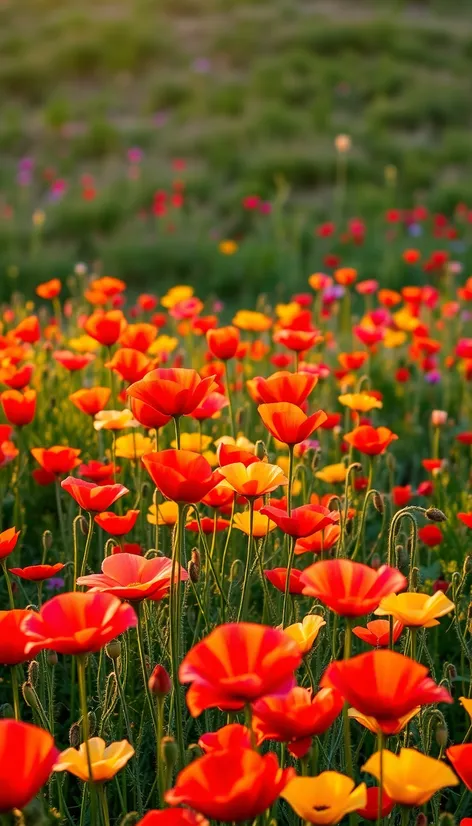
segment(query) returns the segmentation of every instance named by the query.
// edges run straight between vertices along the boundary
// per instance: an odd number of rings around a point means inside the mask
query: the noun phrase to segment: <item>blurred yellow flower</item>
[[[347,394],[337,397],[340,403],[352,410],[360,412],[368,412],[373,409],[379,409],[383,407],[382,402],[373,396],[366,392],[362,392],[360,393]]]
[[[393,314],[393,319],[397,327],[401,330],[407,332],[413,332],[420,323],[419,319],[412,315],[406,308],[402,308]]]
[[[44,225],[46,218],[46,213],[42,210],[38,209],[33,212],[32,219],[33,225],[38,228],[42,227]]]
[[[139,423],[134,419],[130,410],[126,408],[122,410],[104,410],[100,411],[95,415],[94,428],[98,431],[103,429],[110,430],[118,430],[129,427],[139,427]]]
[[[342,463],[335,463],[337,464],[328,465],[315,473],[316,478],[329,484],[341,483],[345,481],[347,470],[346,466]]]
[[[218,447],[223,444],[233,445],[241,449],[251,452],[255,452],[255,444],[248,439],[244,436],[240,435],[235,439],[230,436],[223,436],[215,440],[215,446]]]
[[[268,330],[272,325],[272,320],[264,314],[258,311],[242,310],[238,310],[233,319],[233,324],[240,329],[248,331],[261,332]]]
[[[384,348],[390,349],[394,349],[401,346],[406,342],[407,338],[406,333],[400,330],[396,331],[390,329],[386,329],[383,341]]]
[[[164,501],[157,506],[157,523],[160,527],[164,525],[171,526],[176,524],[178,517],[178,505],[172,501]],[[147,520],[150,524],[156,525],[156,507],[153,503],[148,509]],[[189,512],[186,519],[190,519],[190,513]]]
[[[179,341],[176,337],[172,337],[167,335],[161,335],[156,338],[149,348],[148,353],[151,355],[158,355],[162,353],[170,353],[174,351],[178,345]]]
[[[212,443],[212,438],[206,435],[201,435],[197,432],[188,433],[188,432],[181,433],[180,448],[184,450],[188,450],[199,453],[205,451]],[[171,447],[176,448],[177,444],[175,438],[171,443]]]
[[[301,307],[297,302],[293,301],[287,304],[278,304],[275,308],[275,312],[278,318],[285,322],[291,321],[295,316],[299,314]]]
[[[117,457],[135,460],[141,458],[144,454],[153,451],[153,441],[147,437],[138,432],[139,433],[130,434],[122,436],[116,439],[115,448],[115,455]]]
[[[460,697],[459,700],[464,709],[471,719],[472,721],[472,699],[464,697]]]
[[[68,346],[70,349],[80,353],[85,353],[92,352],[96,350],[101,346],[99,342],[89,336],[85,334],[79,337],[71,338],[68,343]]]
[[[178,285],[169,289],[166,295],[161,298],[161,305],[168,309],[170,309],[180,302],[193,296],[194,290],[190,285]]]
[[[303,621],[291,625],[284,629],[287,634],[296,642],[302,655],[307,654],[311,649],[318,635],[320,630],[326,623],[322,616],[317,614],[309,614],[304,617]]]
[[[92,778],[89,773],[86,744],[82,743],[78,749],[68,748],[60,754],[54,768],[55,772],[67,771],[85,782],[92,780],[96,783],[102,783],[110,780],[122,769],[134,754],[134,749],[127,740],[113,743],[107,747],[105,741],[99,737],[94,737],[88,740]]]
[[[238,250],[238,245],[235,241],[230,239],[226,239],[221,241],[218,246],[219,251],[221,254],[229,256],[235,254]]]

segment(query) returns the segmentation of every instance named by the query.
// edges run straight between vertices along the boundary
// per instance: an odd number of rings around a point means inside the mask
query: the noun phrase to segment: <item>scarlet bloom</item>
[[[127,322],[121,310],[112,310],[105,312],[101,310],[97,310],[88,318],[85,324],[85,330],[87,334],[104,346],[111,346],[117,342],[126,327]]]
[[[472,791],[472,743],[467,743],[449,747],[446,751],[446,754],[454,769],[462,781],[469,790]]]
[[[297,643],[282,631],[261,625],[243,622],[220,625],[205,638],[191,649],[184,659],[178,672],[181,683],[191,683],[186,696],[187,704],[191,714],[196,717],[206,709],[216,707],[226,710],[239,710],[246,704],[269,694],[286,693],[294,684],[294,672],[301,662],[301,655]]]
[[[128,510],[126,514],[122,515],[118,515],[112,512],[103,512],[98,514],[94,517],[95,521],[103,530],[111,535],[116,537],[125,535],[132,530],[136,522],[140,512],[139,510]]]
[[[213,375],[202,379],[195,370],[184,368],[159,368],[151,371],[140,381],[134,383],[126,391],[128,396],[146,404],[166,416],[178,417],[182,415],[189,415],[202,404],[207,395],[216,389]]]
[[[252,464],[256,463],[260,461],[253,452],[238,447],[233,445],[222,442],[218,445],[217,454],[218,460],[220,467],[240,463],[247,467]]]
[[[36,409],[36,391],[31,389],[27,389],[23,392],[16,390],[9,390],[5,391],[0,395],[0,399],[5,416],[11,424],[21,427],[31,423],[35,415]]]
[[[273,338],[274,342],[282,345],[295,352],[300,352],[308,350],[316,343],[322,340],[322,337],[317,330],[311,331],[295,330],[287,329],[283,329],[274,333]]]
[[[24,723],[11,719],[1,719],[0,724],[0,754],[1,776],[2,782],[0,786],[0,813],[10,812],[14,809],[22,810],[38,793],[50,776],[59,753],[50,734],[43,729],[30,724]]]
[[[124,495],[129,492],[127,488],[119,484],[107,485],[99,485],[69,476],[61,482],[61,487],[68,492],[81,508],[87,511],[98,512],[106,511],[111,505]]]
[[[141,459],[156,486],[166,498],[176,502],[196,504],[213,488],[223,479],[219,470],[213,471],[207,460],[201,455],[188,450],[179,450],[170,449],[146,454]]]
[[[206,336],[208,347],[215,358],[225,361],[234,357],[238,349],[240,338],[240,331],[235,327],[231,325],[229,326],[208,330]]]
[[[262,756],[252,749],[245,749],[212,752],[194,761],[179,773],[174,787],[165,793],[165,801],[173,806],[181,803],[190,806],[209,818],[217,821],[234,822],[251,821],[272,805],[286,785],[296,775],[292,768],[283,770],[279,768],[277,756],[273,753]]]
[[[140,380],[149,372],[154,363],[143,353],[138,350],[130,348],[121,348],[116,351],[111,359],[105,363],[105,366],[117,373],[125,382],[136,382]]]
[[[216,392],[211,392],[204,400],[201,405],[192,412],[191,417],[199,421],[211,418],[217,418],[219,415],[221,410],[229,405],[229,401],[222,393]]]
[[[157,430],[164,426],[170,421],[172,417],[161,413],[150,405],[142,402],[135,398],[129,397],[130,409],[135,419],[145,428],[152,428]]]
[[[109,400],[111,393],[110,388],[98,386],[94,387],[80,389],[69,396],[69,400],[82,412],[93,417],[99,412],[105,408]]]
[[[153,324],[145,323],[138,323],[136,324],[129,324],[120,337],[120,344],[125,348],[131,348],[139,351],[143,353],[147,352],[157,335],[157,329]]]
[[[383,649],[379,649],[341,661],[336,661],[330,664],[325,671],[320,683],[320,687],[332,687],[338,690],[349,704],[361,714],[374,718],[384,734],[389,734],[397,730],[398,720],[419,706],[442,702],[453,703],[452,698],[446,689],[437,685],[428,675],[428,669],[410,658],[398,653]]]
[[[390,624],[388,620],[375,620],[368,623],[366,627],[361,626],[357,626],[352,629],[353,634],[368,644],[376,648],[386,647],[389,645],[390,631]],[[401,622],[395,621],[393,625],[393,643],[397,642],[402,632],[404,627]]]
[[[381,427],[375,428],[369,425],[361,425],[349,433],[344,434],[344,440],[362,453],[373,456],[383,453],[391,443],[391,442],[399,438],[386,427]]]
[[[155,557],[150,559],[135,554],[119,553],[108,557],[102,562],[102,574],[93,574],[77,578],[77,583],[102,593],[112,594],[121,599],[132,601],[139,601],[145,599],[160,600],[168,595],[172,579],[171,573],[172,567],[172,560],[166,557]],[[187,572],[180,566],[180,580],[185,582],[188,578]]]
[[[131,605],[122,603],[116,596],[108,593],[88,593],[74,592],[61,594],[44,603],[39,613],[31,612],[23,621],[22,628],[29,641],[25,649],[27,654],[46,648],[62,654],[83,655],[97,652],[118,635],[137,624],[137,617]]]
[[[458,519],[469,528],[472,528],[472,513],[458,513],[457,516]]]
[[[366,788],[367,802],[364,806],[356,810],[361,817],[366,820],[376,821],[378,819],[379,799],[379,788],[375,786]],[[384,790],[382,790],[381,805],[381,810],[380,814],[381,818],[387,817],[393,810],[395,803]]]
[[[291,373],[287,371],[280,371],[275,373],[267,378],[260,377],[256,377],[247,381],[247,387],[252,399],[257,403],[289,402],[301,407],[304,403],[316,385],[318,380],[318,376],[303,372]]]
[[[81,463],[79,457],[81,450],[62,446],[55,446],[50,448],[32,448],[31,453],[42,469],[52,474],[57,475],[68,473]]]
[[[290,516],[286,510],[273,506],[266,506],[261,509],[261,513],[267,516],[287,535],[298,538],[309,536],[338,521],[339,515],[337,511],[331,511],[327,508],[317,505],[303,505],[303,506],[293,509]]]
[[[23,620],[32,613],[28,610],[18,609],[12,609],[14,610],[0,611],[0,663],[3,665],[13,666],[24,662],[33,658],[33,654],[28,656],[25,652],[26,644],[30,641],[22,629]]]
[[[53,565],[41,564],[29,566],[22,568],[10,568],[9,572],[19,577],[24,580],[29,581],[40,582],[56,576],[66,566],[60,562]]]
[[[264,570],[264,574],[274,587],[285,594],[287,573],[287,568],[275,568],[270,570]],[[290,576],[289,593],[293,595],[301,595],[304,591],[304,586],[300,579],[303,572],[299,570],[292,568],[290,572]]]
[[[26,343],[33,344],[40,340],[41,334],[40,324],[36,315],[32,315],[23,319],[16,327],[14,331],[16,338],[17,338]]]
[[[340,537],[341,531],[339,525],[333,524],[319,532],[315,533],[303,538],[297,539],[295,546],[295,555],[300,555],[308,552],[316,554],[327,552],[336,545]]]
[[[95,360],[95,355],[90,353],[78,354],[68,350],[58,350],[53,353],[53,358],[66,369],[71,372],[75,372],[83,369]]]
[[[203,735],[199,738],[198,744],[205,753],[230,749],[251,748],[251,733],[247,727],[237,723],[233,723],[225,726],[215,732],[210,732]]]
[[[51,300],[55,298],[60,294],[61,290],[61,283],[59,279],[55,278],[43,283],[39,284],[36,289],[36,293],[40,298],[47,299]]]
[[[18,539],[20,535],[20,531],[16,531],[16,528],[12,527],[0,533],[0,560],[1,560],[8,556],[15,549]]]
[[[439,526],[434,524],[429,524],[422,527],[418,530],[418,537],[423,543],[429,547],[433,547],[437,546],[441,544],[444,538],[443,534]]]
[[[103,463],[96,460],[92,460],[87,464],[81,464],[78,469],[79,475],[88,481],[94,482],[98,485],[103,485],[111,481],[116,474],[120,471],[120,468],[110,463]]]
[[[11,389],[20,390],[24,389],[30,382],[34,371],[34,365],[30,363],[27,363],[18,368],[15,365],[11,364],[0,369],[0,381],[2,382]]]
[[[395,506],[401,508],[406,506],[410,501],[412,497],[412,489],[410,484],[405,486],[396,486],[392,488],[392,499]]]
[[[260,742],[271,740],[288,743],[290,753],[299,758],[305,756],[311,747],[312,738],[325,732],[332,724],[342,710],[344,703],[342,696],[334,689],[322,689],[313,696],[311,690],[296,686],[285,695],[264,697],[253,704],[253,726]]]
[[[332,559],[317,562],[309,567],[302,573],[301,582],[304,587],[303,593],[317,598],[336,613],[345,616],[360,616],[370,613],[377,608],[383,597],[407,588],[407,579],[396,569],[385,565],[376,570],[366,565],[347,559]]]
[[[287,402],[279,402],[259,405],[258,411],[265,426],[276,439],[289,445],[298,444],[306,439],[325,421],[327,417],[324,411],[320,410],[308,417],[297,405]]]
[[[171,808],[173,809],[155,810],[151,810],[138,822],[137,826],[209,826],[209,822],[201,815],[186,808]]]

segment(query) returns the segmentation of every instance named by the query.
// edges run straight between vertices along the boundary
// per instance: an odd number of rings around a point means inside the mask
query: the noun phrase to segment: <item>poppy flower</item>
[[[357,450],[364,454],[372,456],[378,455],[384,452],[391,443],[391,442],[399,438],[386,427],[381,427],[375,428],[368,425],[362,425],[348,433],[344,434],[344,440]]]
[[[281,371],[275,373],[267,378],[257,377],[247,381],[247,388],[253,400],[257,403],[289,402],[301,407],[304,403],[318,382],[317,376],[304,372],[295,372]]]
[[[191,683],[186,696],[187,704],[191,714],[196,717],[206,709],[216,707],[226,710],[239,710],[246,704],[269,694],[285,693],[294,685],[294,672],[300,663],[301,655],[295,642],[282,631],[261,625],[242,622],[220,625],[187,653],[179,669],[179,678],[182,683]]]
[[[353,708],[348,708],[348,716],[353,719],[376,736],[384,733],[381,725],[376,718],[361,713]],[[409,723],[421,710],[421,706],[416,706],[406,714],[397,718],[389,730],[389,735],[397,735],[401,733]]]
[[[169,809],[167,808],[163,810],[150,810],[135,826],[210,826],[209,821],[205,819],[202,815],[194,812],[186,808],[175,808]]]
[[[197,533],[201,530],[204,535],[211,535],[216,532],[217,533],[226,530],[231,524],[227,519],[214,518],[202,516],[199,523],[196,519],[189,521],[186,525],[186,530]]]
[[[190,415],[204,400],[216,388],[213,375],[202,379],[195,370],[184,368],[159,368],[151,371],[140,381],[134,383],[126,391],[128,396],[149,405],[163,415],[177,417],[184,415]]]
[[[220,483],[212,489],[202,499],[202,504],[206,505],[211,508],[220,509],[229,508],[231,512],[231,506],[234,500],[235,495],[234,491],[229,488],[224,484]]]
[[[280,467],[263,462],[258,461],[246,466],[241,462],[237,462],[220,468],[219,472],[225,479],[227,484],[234,489],[236,493],[247,498],[257,498],[273,491],[280,485],[286,485],[288,481]]]
[[[370,393],[362,392],[363,393],[345,394],[338,397],[339,402],[353,411],[366,413],[374,409],[378,409],[382,408],[382,402]]]
[[[55,298],[60,294],[61,290],[61,283],[59,279],[55,278],[40,284],[36,287],[35,293],[41,298],[51,300]]]
[[[377,607],[383,597],[407,587],[407,580],[397,569],[383,565],[377,571],[366,565],[347,559],[321,560],[304,570],[300,579],[303,589],[303,594],[317,598],[335,612],[344,616],[360,616],[370,613]]]
[[[16,327],[14,331],[15,337],[26,343],[33,344],[39,341],[41,336],[41,331],[38,318],[34,315],[30,315],[23,319]]]
[[[310,331],[286,329],[281,329],[274,333],[273,337],[274,343],[280,344],[297,353],[309,350],[318,342],[324,340],[318,330]]]
[[[134,749],[127,740],[116,742],[107,747],[105,741],[99,737],[93,737],[88,740],[88,745],[91,767],[91,778],[89,771],[87,752],[87,747],[85,743],[81,744],[78,749],[69,748],[59,754],[53,770],[57,772],[67,771],[86,783],[92,780],[96,783],[102,783],[111,780],[126,764],[134,755]]]
[[[228,465],[232,465],[237,463],[241,463],[246,467],[251,464],[257,463],[260,461],[252,451],[238,447],[238,446],[222,442],[218,445],[217,452],[217,456],[220,467],[224,467]]]
[[[31,614],[31,611],[22,609],[13,609],[11,610],[0,611],[0,664],[7,666],[14,666],[32,659],[35,655],[25,653],[26,646],[29,641],[27,636],[22,629],[22,624],[25,618]]]
[[[271,584],[278,590],[285,594],[286,585],[287,569],[282,567],[269,570],[264,570],[264,574]],[[293,595],[302,595],[304,586],[301,581],[302,571],[292,568],[290,572],[290,576],[289,593]]]
[[[471,528],[472,530],[472,513],[458,513],[457,516],[458,519],[469,528]]]
[[[112,298],[118,293],[122,292],[126,289],[126,285],[124,281],[115,277],[107,276],[102,276],[102,277],[93,279],[90,284],[90,289],[103,292],[107,297]]]
[[[118,458],[125,458],[134,461],[141,459],[143,455],[153,450],[153,441],[148,437],[143,436],[140,432],[124,435],[116,439],[115,444],[115,456]]]
[[[20,535],[20,531],[16,531],[16,528],[12,527],[12,528],[7,529],[0,533],[0,560],[4,559],[13,552],[16,546]]]
[[[36,390],[27,389],[22,392],[18,390],[7,390],[0,394],[0,400],[4,414],[9,423],[21,427],[31,423],[34,418],[36,410]]]
[[[381,600],[379,607],[375,613],[380,616],[389,615],[407,627],[419,627],[428,628],[439,624],[438,618],[454,610],[455,606],[446,596],[441,589],[432,595],[414,592],[407,592],[400,594],[391,594]]]
[[[138,427],[138,423],[133,417],[133,413],[128,409],[126,408],[122,410],[102,410],[97,413],[94,420],[94,428],[96,431],[105,430],[109,430],[116,431],[131,427]]]
[[[123,536],[132,530],[136,522],[140,512],[139,510],[128,510],[126,514],[122,515],[118,515],[112,512],[101,512],[94,517],[96,523],[107,533],[116,537]]]
[[[333,524],[338,521],[339,515],[337,511],[331,511],[327,508],[317,505],[308,504],[292,509],[290,517],[287,511],[273,506],[266,506],[261,509],[261,513],[267,516],[286,534],[292,537],[300,538],[309,536]]]
[[[62,446],[54,446],[50,448],[35,448],[31,449],[31,453],[42,469],[49,473],[56,475],[60,475],[70,473],[80,462],[79,457],[81,450]]]
[[[294,776],[294,769],[280,769],[277,756],[272,753],[262,756],[252,749],[242,748],[211,752],[194,761],[179,773],[174,787],[165,793],[165,801],[172,806],[180,804],[188,805],[207,817],[216,821],[233,822],[251,821],[271,806],[279,796],[289,780]]]
[[[97,386],[96,387],[80,389],[69,396],[69,400],[82,412],[93,417],[99,412],[105,408],[110,398],[111,392],[110,388]]]
[[[247,310],[238,310],[233,320],[233,325],[245,331],[258,332],[266,332],[272,325],[272,319],[260,312]]]
[[[288,784],[281,795],[289,804],[294,811],[306,823],[320,824],[320,826],[329,826],[339,823],[349,813],[355,811],[359,808],[366,805],[367,799],[366,785],[362,783],[356,787],[353,779],[334,771],[325,771],[315,777],[297,777]]]
[[[121,497],[129,492],[127,488],[119,484],[105,485],[99,485],[69,476],[61,482],[61,487],[68,492],[82,509],[91,512],[104,512]]]
[[[376,719],[383,733],[389,734],[396,729],[398,719],[407,714],[416,707],[441,702],[453,702],[449,692],[443,687],[436,684],[428,675],[428,669],[415,661],[399,653],[383,649],[379,649],[341,661],[336,661],[327,666],[319,686],[336,688],[350,705],[361,713]]]
[[[258,405],[258,411],[265,426],[276,439],[289,445],[297,444],[308,438],[320,425],[327,418],[325,412],[320,410],[308,417],[297,405],[287,402],[278,402],[276,403]]]
[[[366,788],[367,799],[366,804],[362,807],[356,809],[357,814],[365,820],[377,821],[379,813],[379,788],[374,786]],[[387,817],[393,810],[395,803],[384,790],[382,790],[380,814],[381,818]]]
[[[206,338],[209,349],[214,357],[222,361],[229,360],[235,356],[240,342],[240,331],[232,325],[215,329],[209,329],[206,334]]]
[[[221,410],[229,406],[229,400],[221,392],[211,392],[204,400],[190,415],[198,421],[203,421],[207,419],[215,419],[219,417]]]
[[[46,648],[62,654],[82,655],[96,652],[121,633],[137,624],[137,617],[131,605],[121,603],[117,597],[107,593],[88,593],[74,592],[61,594],[44,603],[38,613],[31,612],[23,621],[22,629],[29,640],[25,649],[27,654]]]
[[[340,525],[334,524],[327,528],[303,538],[297,539],[294,550],[295,555],[300,555],[306,553],[320,554],[329,552],[338,542],[341,534]]]
[[[9,572],[26,581],[41,582],[56,576],[65,567],[64,563],[57,562],[53,565],[41,564],[28,566],[23,568],[10,568]]]
[[[313,695],[311,690],[296,686],[282,696],[270,696],[262,698],[252,704],[253,720],[253,728],[258,738],[258,742],[269,740],[288,743],[289,752],[299,758],[304,757],[310,749],[313,737],[323,734],[341,713],[344,703],[342,696],[337,691],[330,689],[322,689]]]
[[[79,475],[89,481],[94,482],[98,485],[102,485],[112,480],[121,469],[111,463],[105,463],[95,460],[91,460],[88,464],[82,463],[78,468]]]
[[[424,459],[421,463],[425,470],[432,473],[435,471],[438,471],[442,469],[444,462],[440,459]]]
[[[153,407],[140,401],[137,399],[129,397],[129,404],[133,417],[145,428],[158,430],[166,425],[170,421],[172,417],[161,413]]]
[[[259,539],[264,537],[276,528],[276,524],[266,516],[262,515],[262,511],[254,511],[252,518],[252,536]],[[251,532],[251,517],[249,511],[245,511],[241,513],[236,513],[233,518],[233,526],[244,533],[249,536]]]
[[[199,739],[198,744],[206,754],[212,751],[217,751],[233,749],[247,749],[252,747],[251,737],[251,733],[247,727],[237,723],[233,723],[225,726],[215,732],[210,732],[202,735]]]
[[[462,781],[469,790],[472,791],[472,743],[466,743],[457,745],[451,746],[446,750],[446,754],[454,769]]]
[[[381,779],[384,790],[395,803],[409,807],[419,807],[428,802],[433,795],[442,788],[457,785],[459,781],[453,771],[443,761],[437,760],[421,753],[415,749],[401,748],[398,754],[385,749],[372,755],[363,766],[362,770],[374,776],[377,780]]]
[[[411,501],[412,495],[412,488],[410,484],[405,486],[394,486],[392,489],[392,500],[395,506],[399,508],[405,507]]]
[[[0,369],[0,382],[4,383],[6,386],[12,389],[21,390],[25,388],[31,381],[34,370],[34,365],[28,363],[19,368],[11,364],[5,367]]]
[[[86,332],[90,336],[104,346],[110,347],[117,342],[127,325],[126,320],[121,310],[112,310],[105,312],[98,309],[88,318],[84,326]]]
[[[336,484],[343,483],[346,477],[347,471],[346,465],[342,463],[335,463],[337,464],[328,465],[315,473],[315,477],[328,484]]]
[[[303,656],[307,654],[311,649],[322,627],[326,625],[326,621],[318,614],[307,614],[304,618],[302,622],[295,623],[285,628],[284,632],[297,642],[300,651]]]
[[[418,538],[428,547],[435,547],[441,544],[444,538],[443,533],[437,524],[429,524],[422,527],[418,530]]]
[[[1,771],[0,798],[0,813],[7,813],[15,809],[22,810],[38,793],[49,777],[52,771],[59,752],[54,743],[53,737],[45,730],[36,726],[11,719],[1,719],[0,724],[0,759]]]
[[[368,644],[376,648],[388,647],[390,638],[390,624],[388,620],[375,620],[367,623],[367,627],[357,626],[352,629],[352,633],[359,638]],[[393,625],[393,643],[397,642],[403,630],[404,626],[400,621],[396,620]]]
[[[59,350],[52,353],[55,361],[71,372],[76,372],[82,370],[95,360],[95,355],[90,353],[78,354],[68,350]]]
[[[125,382],[136,382],[142,379],[153,367],[153,362],[143,353],[138,350],[130,348],[119,348],[113,355],[111,359],[105,362],[105,366],[117,373]]]
[[[142,461],[157,488],[166,498],[176,502],[195,504],[223,479],[219,471],[213,471],[207,460],[199,454],[186,450],[178,450],[171,449],[147,454],[142,457]]]
[[[150,506],[147,518],[147,521],[151,524],[174,526],[178,520],[178,504],[172,501],[164,501],[157,506],[154,504]]]
[[[146,354],[157,335],[157,329],[153,324],[145,323],[138,323],[136,324],[129,324],[122,333],[119,342],[123,348],[130,348]]]
[[[83,576],[78,578],[77,584],[103,593],[112,594],[120,598],[130,601],[139,601],[143,599],[150,599],[158,602],[169,594],[172,578],[172,560],[166,557],[155,557],[150,559],[134,554],[121,553],[105,558],[101,565],[102,573]],[[185,582],[188,578],[187,572],[180,567],[180,580]]]

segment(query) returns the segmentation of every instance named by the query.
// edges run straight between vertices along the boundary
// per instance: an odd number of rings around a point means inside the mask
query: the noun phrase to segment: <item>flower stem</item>
[[[236,437],[236,431],[232,397],[229,376],[228,360],[224,361],[225,375],[225,380],[228,400],[229,404],[229,408],[231,425],[231,431],[233,439],[237,438]]]
[[[174,705],[175,713],[175,726],[179,757],[180,767],[184,768],[184,747],[182,717],[182,707],[179,678],[180,652],[181,617],[180,593],[181,575],[180,567],[184,549],[185,509],[186,505],[178,502],[178,517],[172,554],[171,585],[169,601],[170,625],[170,640]]]
[[[247,610],[247,606],[249,595],[249,582],[252,556],[253,540],[254,514],[254,501],[251,497],[249,500],[249,529],[247,553],[242,592],[237,618],[238,623],[246,616]]]
[[[4,559],[2,562],[2,567],[4,575],[8,593],[10,608],[13,610],[15,607],[13,593],[9,574],[6,562]]]
[[[90,550],[91,544],[94,528],[94,521],[92,513],[88,512],[88,516],[89,520],[87,536],[86,541],[82,563],[80,572],[80,576],[84,576],[86,571],[86,567]]]
[[[179,417],[175,416],[174,419],[175,434],[176,442],[176,447],[179,451],[180,449],[181,444],[180,425],[180,421]]]
[[[19,690],[18,679],[15,665],[13,665],[10,670],[11,674],[11,679],[13,702],[14,712],[14,716],[16,721],[20,721],[20,711]]]
[[[96,822],[96,808],[95,785],[93,779],[93,772],[89,740],[90,736],[87,701],[86,678],[86,663],[85,656],[81,655],[77,657],[77,669],[79,689],[79,694],[82,722],[82,735],[85,746],[88,774],[89,779],[88,784],[90,796],[91,808],[91,824],[94,826]]]
[[[156,727],[155,711],[151,693],[148,684],[149,675],[146,666],[142,629],[142,616],[141,603],[136,603],[136,611],[138,619],[137,628],[137,641],[142,673],[147,700],[151,715],[154,727]]]

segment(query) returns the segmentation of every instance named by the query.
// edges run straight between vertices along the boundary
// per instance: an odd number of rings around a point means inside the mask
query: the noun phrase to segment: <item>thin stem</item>
[[[176,442],[176,449],[180,450],[181,443],[180,426],[180,420],[178,416],[177,415],[174,419],[175,434]]]
[[[63,548],[62,549],[65,555],[67,548],[66,532],[65,527],[64,516],[61,503],[61,489],[60,482],[57,477],[55,483],[55,488],[56,504],[62,544]]]
[[[249,583],[251,566],[253,542],[254,512],[254,500],[252,497],[249,501],[249,529],[247,553],[241,598],[237,618],[238,623],[246,616],[247,610],[247,606],[249,595]]]
[[[229,404],[229,408],[231,425],[231,431],[233,439],[237,438],[236,437],[236,430],[234,414],[232,398],[230,383],[229,374],[228,362],[227,359],[224,363],[225,373],[225,380],[228,400]]]
[[[142,616],[141,603],[137,603],[136,607],[136,611],[138,619],[137,628],[137,639],[138,649],[142,673],[147,700],[151,715],[151,718],[156,728],[155,711],[153,701],[148,682],[149,676],[146,666],[142,630]]]
[[[380,731],[377,736],[378,742],[378,748],[380,756],[380,769],[379,776],[378,799],[377,822],[377,826],[381,826],[382,818],[382,805],[383,785],[384,771],[383,760],[383,756],[384,740],[383,735]]]
[[[82,563],[80,572],[80,576],[84,576],[86,571],[86,567],[90,550],[91,544],[94,528],[94,519],[92,513],[88,512],[88,516],[89,520],[87,536],[86,541]]]
[[[108,805],[106,793],[105,788],[103,783],[98,783],[96,787],[97,791],[103,818],[104,826],[110,826],[110,822]]]
[[[290,578],[293,565],[294,556],[296,541],[294,537],[289,537],[289,553],[286,574],[286,579],[284,597],[282,617],[282,628],[285,628],[289,605],[290,582]]]
[[[9,574],[6,562],[4,559],[2,562],[2,567],[4,575],[8,593],[10,608],[13,610],[15,607],[13,593]]]
[[[353,778],[353,768],[351,746],[350,721],[348,714],[348,704],[345,702],[343,710],[344,747],[345,755],[346,771],[349,776]],[[348,660],[351,655],[351,643],[352,639],[351,622],[350,618],[346,616],[346,622],[344,648],[344,660]]]
[[[179,678],[181,620],[180,589],[181,577],[181,562],[184,550],[185,504],[178,503],[178,517],[172,553],[171,586],[169,599],[170,627],[170,638],[172,673],[173,691],[173,698],[175,713],[175,726],[180,765],[183,769],[185,761],[184,756],[183,717]]]
[[[288,477],[287,500],[287,510],[288,516],[291,516],[292,504],[292,496],[293,476],[294,454],[294,445],[289,445],[289,464]]]
[[[88,714],[86,680],[86,663],[85,656],[81,655],[77,657],[77,667],[79,690],[79,694],[82,722],[82,735],[85,746],[88,774],[88,783],[91,805],[91,824],[96,824],[96,809],[95,788],[89,739],[90,739],[89,721]]]
[[[18,679],[16,670],[16,666],[11,666],[11,680],[13,701],[14,713],[14,717],[16,721],[20,721],[20,709],[19,690]]]

